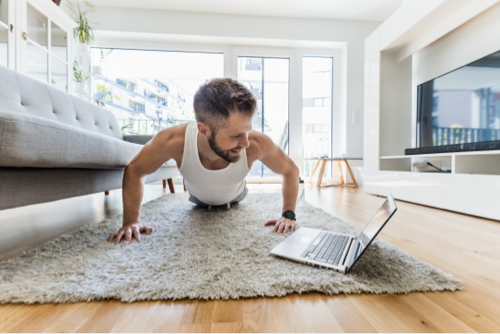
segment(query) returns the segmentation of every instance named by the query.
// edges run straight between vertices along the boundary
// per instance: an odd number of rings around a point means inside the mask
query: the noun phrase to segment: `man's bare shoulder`
[[[253,130],[249,132],[248,138],[250,145],[247,150],[247,154],[255,155],[260,156],[260,154],[271,148],[273,148],[275,145],[271,138],[265,134]]]
[[[167,145],[170,151],[178,151],[182,152],[184,145],[186,129],[187,129],[188,123],[184,123],[179,125],[173,126],[160,131],[154,138],[154,141],[161,145]]]

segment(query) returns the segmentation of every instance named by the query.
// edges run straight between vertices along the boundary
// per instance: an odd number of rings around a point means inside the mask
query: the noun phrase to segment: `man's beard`
[[[215,140],[215,133],[212,133],[212,134],[208,140],[209,145],[212,150],[219,156],[225,160],[230,163],[235,163],[240,160],[241,155],[236,156],[232,157],[229,156],[229,150],[225,151],[221,149],[218,145]],[[236,147],[233,149],[241,149],[240,147]]]

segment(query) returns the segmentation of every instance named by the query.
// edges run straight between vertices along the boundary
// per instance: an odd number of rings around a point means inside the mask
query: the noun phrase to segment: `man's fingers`
[[[139,241],[140,243],[141,238],[140,233],[138,229],[133,229],[132,231],[133,235],[138,243]]]
[[[132,240],[131,241],[132,236],[132,230],[131,228],[127,228],[126,232],[125,233],[125,239],[129,244]]]
[[[295,232],[295,223],[292,227],[292,232]]]
[[[139,232],[144,232],[149,235],[152,231],[152,228],[148,227],[144,225],[140,225],[139,228]]]
[[[124,231],[119,231],[116,237],[115,244],[116,246],[119,242],[120,243],[121,240],[124,234]]]
[[[144,225],[137,224],[127,225],[126,227],[122,227],[118,232],[111,233],[108,239],[109,242],[112,242],[115,237],[115,245],[119,244],[123,238],[126,242],[131,243],[133,238],[137,240],[137,242],[141,242],[141,232],[144,232],[149,235],[153,231],[152,228],[148,227]]]
[[[265,227],[266,226],[273,224],[276,224],[277,220],[278,219],[272,219],[274,220],[270,220],[265,223]]]
[[[283,234],[287,234],[289,230],[292,231],[292,227],[291,225],[287,223],[285,226],[285,228],[283,230]]]
[[[108,242],[112,242],[113,238],[116,237],[117,233],[115,232],[116,233],[111,233],[108,239]]]
[[[282,233],[286,225],[286,224],[282,222],[280,225],[277,233],[279,234]]]

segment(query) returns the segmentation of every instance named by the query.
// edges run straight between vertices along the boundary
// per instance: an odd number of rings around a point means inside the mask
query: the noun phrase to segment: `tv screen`
[[[427,147],[500,140],[500,50],[465,66],[422,84],[418,86],[417,97],[417,147]]]

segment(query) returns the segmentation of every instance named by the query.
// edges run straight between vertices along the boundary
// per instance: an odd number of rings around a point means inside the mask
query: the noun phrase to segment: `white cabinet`
[[[73,46],[72,31],[77,25],[73,20],[50,0],[0,0],[0,64],[10,68],[66,92],[73,92],[72,72],[72,52]]]
[[[14,0],[0,0],[0,65],[11,68],[11,69],[15,69],[15,36],[14,32],[15,10],[15,4]]]

